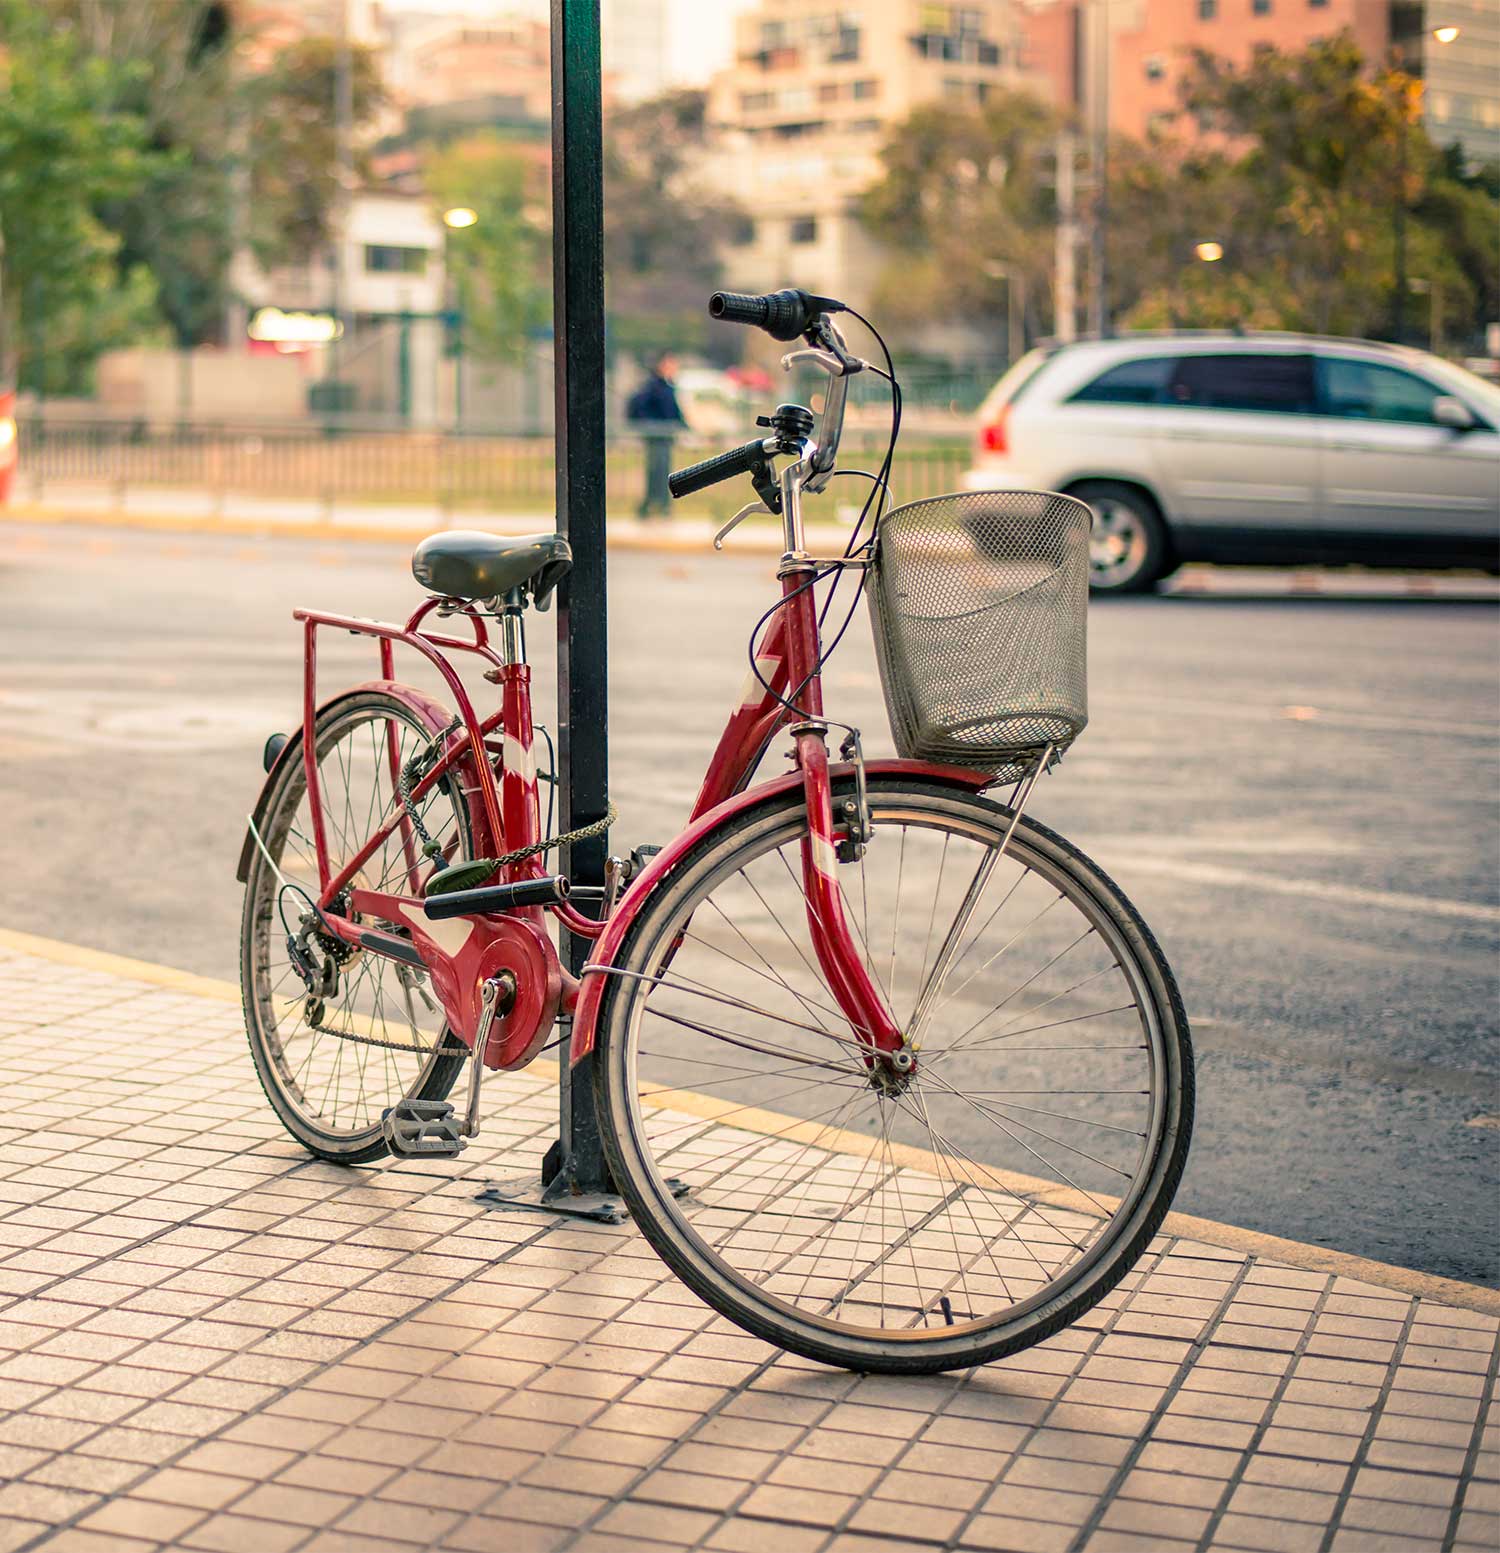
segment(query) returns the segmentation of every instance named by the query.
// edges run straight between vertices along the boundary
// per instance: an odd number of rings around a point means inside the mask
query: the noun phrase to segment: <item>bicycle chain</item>
[[[387,1041],[324,1025],[320,1020],[307,1019],[308,1028],[319,1033],[325,1033],[342,1040],[374,1047],[430,1057],[437,1051],[438,1047],[422,1047]],[[463,1055],[467,1055],[468,1048],[464,1048]],[[454,1052],[455,1057],[461,1054]]]
[[[410,789],[431,764],[448,738],[463,725],[457,716],[434,740],[425,751],[413,756],[401,769],[397,786],[402,805],[422,845],[423,853],[437,861],[443,861],[442,849],[426,830],[410,794]],[[554,848],[571,845],[605,834],[618,818],[618,810],[611,801],[603,819],[588,825],[491,858],[470,860],[475,864],[487,864],[491,871],[520,862]]]

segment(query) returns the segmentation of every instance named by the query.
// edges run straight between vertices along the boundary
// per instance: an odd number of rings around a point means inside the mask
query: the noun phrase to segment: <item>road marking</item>
[[[1341,1276],[1488,1315],[1500,1315],[1500,1291],[1312,1245],[1174,1212],[1167,1215],[1159,1233],[1217,1246],[1303,1268]],[[223,1003],[240,1004],[240,990],[235,984],[173,968],[0,927],[0,949],[125,979],[168,987]],[[737,1114],[735,1125],[747,1131],[783,1136],[793,1127],[809,1125],[805,1120],[770,1111]],[[720,1098],[675,1089],[670,1091],[672,1106],[711,1118],[726,1103]],[[557,1083],[558,1064],[543,1058],[528,1065],[533,1076]],[[844,1133],[851,1150],[867,1156],[872,1140],[862,1134]],[[1070,1194],[1051,1183],[1037,1183],[1058,1201]],[[903,1147],[903,1155],[923,1153]]]
[[[1251,889],[1345,905],[1395,911],[1436,918],[1493,924],[1500,923],[1500,907],[1305,879],[1292,879],[1211,864],[1186,862],[1146,853],[1122,853],[1121,870],[1153,873],[1185,881],[1234,889]]]
[[[1231,719],[1242,724],[1252,718],[1384,731],[1424,733],[1445,737],[1456,735],[1494,740],[1497,731],[1495,723],[1454,722],[1449,720],[1393,716],[1358,711],[1267,703],[1260,704],[1112,691],[1100,698],[1107,705],[1146,706],[1166,714],[1188,711]]]

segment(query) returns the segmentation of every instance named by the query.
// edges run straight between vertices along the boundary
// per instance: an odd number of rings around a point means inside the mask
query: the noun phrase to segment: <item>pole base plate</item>
[[[621,1224],[631,1216],[622,1196],[609,1192],[577,1192],[570,1190],[565,1180],[556,1179],[543,1186],[534,1176],[489,1182],[474,1200],[489,1208],[536,1212],[550,1215],[577,1218],[608,1224]],[[673,1177],[666,1183],[675,1198],[683,1198],[689,1191],[689,1184]]]

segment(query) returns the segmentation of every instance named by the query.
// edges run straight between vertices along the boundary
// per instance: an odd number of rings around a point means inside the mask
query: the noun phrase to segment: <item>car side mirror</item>
[[[1439,395],[1432,402],[1432,415],[1436,423],[1447,427],[1456,432],[1466,432],[1474,429],[1477,423],[1476,418],[1465,403],[1454,395]]]

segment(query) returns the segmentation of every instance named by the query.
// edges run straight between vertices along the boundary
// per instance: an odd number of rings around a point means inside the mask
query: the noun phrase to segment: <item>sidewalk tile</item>
[[[853,1497],[832,1493],[764,1484],[754,1488],[738,1508],[738,1514],[806,1525],[833,1527],[848,1515],[858,1501]]]
[[[1058,1524],[1023,1520],[1001,1516],[979,1515],[965,1528],[959,1539],[959,1547],[1004,1551],[1008,1553],[1066,1553],[1076,1534],[1076,1528]]]
[[[821,1553],[829,1534],[825,1528],[796,1526],[780,1522],[755,1520],[739,1516],[716,1528],[702,1545],[716,1553]]]
[[[616,1505],[600,1517],[596,1524],[598,1531],[640,1538],[646,1538],[680,1547],[695,1543],[707,1534],[719,1518],[716,1513],[658,1504],[625,1503]]]
[[[1215,1527],[1212,1547],[1252,1550],[1256,1553],[1319,1553],[1324,1535],[1324,1528],[1314,1523],[1298,1522],[1230,1513],[1223,1516]]]
[[[21,1079],[18,1113],[53,1131],[12,1141],[0,1170],[0,1337],[0,1408],[0,1490],[0,1553],[75,1515],[79,1524],[40,1543],[51,1553],[132,1553],[166,1543],[192,1553],[866,1553],[962,1548],[987,1553],[1172,1553],[1197,1547],[1260,1553],[1407,1553],[1440,1545],[1457,1506],[1457,1549],[1477,1553],[1500,1540],[1500,1411],[1491,1406],[1477,1459],[1470,1453],[1500,1321],[1370,1284],[1159,1235],[1145,1263],[1078,1325],[1000,1365],[928,1379],[856,1376],[776,1353],[700,1305],[632,1230],[485,1213],[472,1202],[475,1175],[534,1173],[555,1128],[555,1094],[537,1074],[519,1075],[464,1172],[407,1163],[348,1170],[307,1160],[266,1110],[230,1006],[167,987],[54,968],[0,952],[0,985],[21,971],[34,1014],[15,1028],[96,1046],[104,1008],[135,1069],[95,1062],[81,1101],[60,1077]],[[222,1038],[227,1059],[209,1066],[174,1049],[187,1028]],[[134,1073],[149,1074],[160,1110],[141,1104]]]
[[[905,1504],[884,1500],[871,1500],[860,1506],[849,1520],[849,1529],[875,1537],[915,1538],[931,1542],[945,1542],[955,1534],[965,1519],[964,1511],[917,1504]]]

